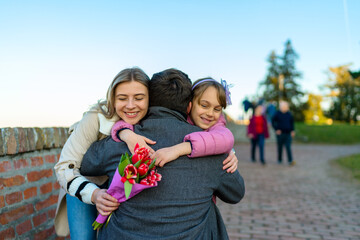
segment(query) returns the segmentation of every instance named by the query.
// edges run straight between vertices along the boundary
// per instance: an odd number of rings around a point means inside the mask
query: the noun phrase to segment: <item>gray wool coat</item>
[[[211,199],[214,194],[223,201],[232,204],[238,203],[243,197],[245,192],[244,181],[238,171],[232,174],[222,170],[222,163],[226,156],[226,154],[190,159],[185,155],[167,164],[162,168],[157,168],[158,172],[162,175],[162,179],[155,188],[146,189],[134,197],[121,204],[119,208],[113,213],[107,227],[102,227],[99,233],[99,239],[165,239],[169,240],[186,239],[229,239],[219,210]],[[134,131],[139,134],[156,141],[156,145],[152,146],[154,150],[175,145],[183,141],[184,136],[190,133],[201,129],[188,123],[180,113],[161,107],[150,107],[148,117],[135,126]],[[82,174],[87,176],[108,175],[111,181],[122,154],[129,151],[126,144],[122,142],[115,142],[109,137],[93,144],[84,156],[80,170]]]

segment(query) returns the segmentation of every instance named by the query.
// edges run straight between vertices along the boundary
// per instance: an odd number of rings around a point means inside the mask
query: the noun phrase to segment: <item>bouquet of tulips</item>
[[[119,164],[116,170],[113,178],[109,188],[108,187],[107,193],[116,198],[119,203],[123,202],[134,196],[139,193],[143,190],[148,188],[157,187],[157,182],[161,180],[161,175],[155,171],[155,158],[153,161],[149,156],[149,150],[145,148],[140,148],[137,143],[134,150],[135,153],[130,157],[127,153],[122,156]],[[104,223],[109,221],[111,216],[104,216],[99,214],[95,221],[94,221],[92,225],[94,230],[100,229]]]

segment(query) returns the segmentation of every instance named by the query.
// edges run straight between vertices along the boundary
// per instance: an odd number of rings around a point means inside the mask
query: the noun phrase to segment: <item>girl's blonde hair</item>
[[[200,100],[203,94],[207,88],[212,86],[213,87],[217,90],[217,98],[219,102],[223,109],[225,109],[227,105],[225,90],[223,86],[218,82],[212,78],[208,77],[207,78],[203,78],[196,80],[193,84],[192,91],[193,89],[193,97],[192,101],[197,100],[200,105]]]
[[[115,76],[107,91],[106,100],[98,102],[93,110],[100,112],[107,118],[110,119],[115,115],[115,90],[117,86],[121,83],[127,82],[136,81],[142,84],[148,88],[150,79],[149,78],[143,70],[137,67],[132,67],[134,68],[128,68],[121,71]]]

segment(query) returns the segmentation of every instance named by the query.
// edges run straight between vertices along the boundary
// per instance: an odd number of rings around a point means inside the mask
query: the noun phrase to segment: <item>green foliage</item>
[[[336,162],[339,165],[351,171],[354,178],[360,180],[360,154],[356,154],[354,155],[353,155],[337,159]]]
[[[353,125],[337,123],[332,125],[313,125],[302,123],[296,123],[295,126],[296,135],[295,140],[297,141],[309,143],[317,143],[340,144],[351,144],[360,143],[360,125]]]
[[[135,168],[139,168],[139,167],[142,162],[140,159],[139,161],[137,161],[134,165]]]
[[[125,181],[124,184],[125,195],[126,199],[128,199],[131,193],[131,191],[133,186],[134,185],[129,182],[129,181]]]
[[[95,230],[99,229],[104,225],[100,223],[99,223],[95,221],[94,221],[92,225],[94,231]]]
[[[156,158],[151,162],[151,164],[149,166],[149,171],[155,166]]]
[[[301,90],[300,85],[296,82],[302,76],[300,72],[296,69],[295,62],[298,58],[297,54],[293,48],[289,39],[285,44],[285,48],[283,56],[278,56],[273,50],[268,59],[269,65],[267,75],[264,81],[260,83],[260,86],[265,87],[262,96],[266,102],[275,102],[279,103],[280,99],[289,102],[291,112],[292,112],[296,121],[304,121],[303,110],[306,110],[307,104],[302,103],[300,99],[304,94]]]
[[[349,122],[358,122],[357,116],[360,115],[360,80],[359,73],[349,71],[348,65],[338,66],[340,67],[329,68],[330,74],[329,79],[329,83],[327,86],[334,94],[331,95],[333,103],[327,115],[335,120]]]
[[[125,167],[131,163],[130,158],[128,154],[129,153],[126,153],[122,155],[120,161],[118,168],[119,174],[122,176],[124,176],[124,171]]]

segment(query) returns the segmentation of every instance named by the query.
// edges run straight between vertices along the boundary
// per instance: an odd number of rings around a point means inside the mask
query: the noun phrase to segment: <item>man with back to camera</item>
[[[211,197],[215,195],[225,202],[235,204],[243,198],[245,190],[244,182],[239,172],[229,173],[222,169],[222,163],[227,154],[220,155],[189,159],[187,156],[183,156],[167,164],[162,168],[157,169],[162,178],[157,187],[145,190],[139,194],[123,203],[112,215],[107,227],[101,227],[98,239],[218,239],[228,239],[226,229],[219,211]],[[149,85],[150,107],[147,117],[139,124],[134,126],[134,132],[156,141],[156,145],[151,146],[154,150],[175,145],[183,141],[185,134],[202,130],[186,122],[186,113],[191,97],[191,82],[187,75],[177,69],[169,69],[153,75]],[[83,158],[81,169],[81,174],[89,176],[94,175],[109,175],[109,184],[118,165],[121,154],[130,153],[125,142],[115,142],[109,137],[93,144]]]

